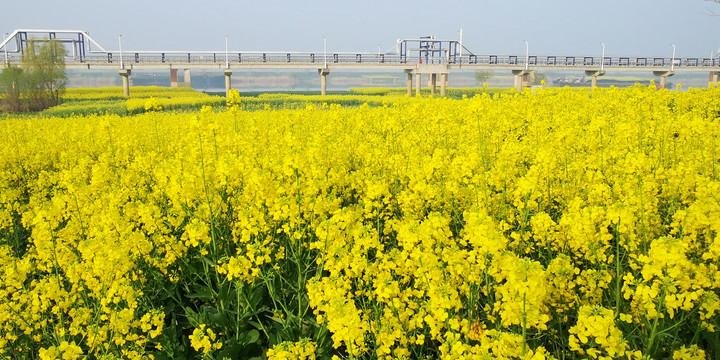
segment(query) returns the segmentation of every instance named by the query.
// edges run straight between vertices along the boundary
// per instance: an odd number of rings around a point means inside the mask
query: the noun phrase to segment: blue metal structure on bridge
[[[459,63],[462,59],[462,48],[472,55],[470,51],[462,46],[461,42],[457,40],[439,40],[432,36],[426,36],[415,39],[400,39],[397,44],[399,56],[404,63],[410,60],[416,59],[427,64],[444,62],[449,63]]]

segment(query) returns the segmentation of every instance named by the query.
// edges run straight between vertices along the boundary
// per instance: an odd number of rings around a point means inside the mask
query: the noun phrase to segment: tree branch
[[[708,7],[706,7],[706,15],[713,16],[720,16],[717,12],[713,10]],[[705,0],[706,2],[710,2],[718,4],[720,4],[720,0]]]

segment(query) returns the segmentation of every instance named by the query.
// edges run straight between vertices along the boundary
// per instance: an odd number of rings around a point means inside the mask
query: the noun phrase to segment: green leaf
[[[216,265],[216,263],[206,256],[203,256],[202,258],[203,262],[205,262],[207,264],[211,267],[217,266]]]
[[[257,343],[260,337],[260,333],[257,330],[253,329],[243,333],[239,336],[239,340],[244,344],[252,344]]]
[[[234,322],[230,320],[226,313],[222,312],[219,312],[215,311],[217,312],[207,314],[209,315],[210,324],[208,324],[212,326],[223,327],[232,327],[234,324]]]
[[[186,294],[185,297],[189,299],[203,299],[212,300],[212,293],[209,288],[204,288],[194,293]]]
[[[265,293],[264,288],[260,287],[256,287],[252,292],[248,300],[250,304],[253,309],[257,309],[259,305],[262,300]]]

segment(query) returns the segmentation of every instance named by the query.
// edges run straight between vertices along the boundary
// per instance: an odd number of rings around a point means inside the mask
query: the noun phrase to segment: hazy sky
[[[354,0],[314,1],[245,0],[227,1],[208,0],[140,1],[33,0],[29,1],[4,1],[0,15],[0,33],[10,33],[16,29],[84,29],[107,50],[118,50],[118,35],[123,34],[123,50],[223,50],[228,35],[230,49],[240,51],[322,51],[322,37],[327,37],[328,51],[349,51],[376,52],[381,45],[383,51],[393,48],[397,39],[432,35],[444,39],[459,39],[459,29],[463,28],[463,43],[475,54],[524,54],[527,39],[531,55],[601,56],[601,41],[606,43],[606,56],[630,56],[671,57],[674,42],[678,57],[707,57],[720,47],[718,32],[720,16],[710,16],[712,10],[720,15],[720,5],[703,0],[612,0],[600,1],[578,0],[498,0],[494,1],[424,0]]]

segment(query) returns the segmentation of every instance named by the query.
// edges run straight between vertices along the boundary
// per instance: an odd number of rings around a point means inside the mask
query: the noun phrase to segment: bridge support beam
[[[448,73],[441,73],[440,76],[440,95],[441,97],[445,97],[446,95],[446,89],[448,81]]]
[[[408,96],[412,96],[413,80],[413,75],[412,70],[405,70],[405,71],[407,75],[407,94]]]
[[[172,69],[171,67],[170,72],[170,86],[173,88],[178,87],[178,69]]]
[[[171,85],[169,85],[173,88],[178,87],[191,87],[191,76],[190,69],[184,69],[184,74],[183,83],[180,83],[179,80],[178,73],[178,69],[171,68],[170,71],[170,79]]]
[[[709,83],[710,84],[712,84],[712,86],[717,86],[718,82],[720,82],[720,72],[710,72]]]
[[[437,74],[435,73],[431,73],[433,74],[430,74],[431,90],[431,94],[434,96],[436,94],[437,86]]]
[[[185,69],[184,72],[184,82],[183,87],[191,87],[191,74],[190,69]]]
[[[327,95],[327,76],[330,72],[329,68],[321,68],[323,69],[318,69],[318,73],[320,74],[321,78],[321,95],[323,96]]]
[[[522,92],[522,89],[529,86],[529,75],[534,71],[532,70],[526,70],[522,69],[524,70],[512,70],[512,73],[515,77],[515,87],[518,92]]]
[[[653,75],[655,76],[659,76],[660,78],[660,89],[664,89],[666,86],[666,78],[669,76],[673,76],[675,73],[672,71],[653,71]]]
[[[228,68],[227,68],[225,69],[224,70],[225,82],[226,98],[230,98],[231,84],[231,80],[232,70]]]
[[[415,78],[416,78],[415,83],[416,81],[415,92],[416,96],[420,96],[421,94],[421,90],[422,76],[420,73],[416,73]]]
[[[586,70],[584,75],[591,77],[591,91],[594,91],[594,88],[597,87],[597,80],[598,76],[601,76],[605,75],[605,71],[599,70]]]
[[[129,97],[130,93],[130,89],[129,78],[131,71],[130,69],[119,69],[119,74],[122,78],[123,88],[123,92],[124,96]]]

